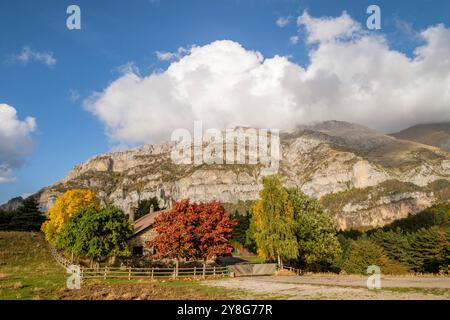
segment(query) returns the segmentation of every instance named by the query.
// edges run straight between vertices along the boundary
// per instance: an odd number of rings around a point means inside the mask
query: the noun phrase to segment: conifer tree
[[[38,231],[45,220],[45,218],[40,211],[36,199],[32,197],[28,197],[17,210],[13,213],[9,226],[8,230],[23,231]]]

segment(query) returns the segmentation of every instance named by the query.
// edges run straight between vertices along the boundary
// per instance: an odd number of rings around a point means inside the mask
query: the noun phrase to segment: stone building
[[[149,255],[153,253],[151,249],[146,247],[146,242],[153,239],[156,234],[153,228],[153,224],[157,216],[166,211],[160,211],[156,212],[152,212],[142,217],[134,222],[134,232],[132,237],[128,241],[129,246],[133,255],[135,256],[144,255]]]

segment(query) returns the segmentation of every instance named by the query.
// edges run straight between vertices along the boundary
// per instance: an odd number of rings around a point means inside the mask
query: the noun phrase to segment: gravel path
[[[313,276],[280,276],[258,277],[247,277],[209,281],[204,284],[234,289],[243,289],[261,295],[267,295],[267,297],[275,297],[287,299],[334,299],[351,300],[355,299],[368,300],[407,300],[416,299],[425,300],[446,299],[450,300],[450,277],[382,277],[381,284],[382,290],[368,290],[366,284],[367,277],[359,276],[333,276],[315,275]]]

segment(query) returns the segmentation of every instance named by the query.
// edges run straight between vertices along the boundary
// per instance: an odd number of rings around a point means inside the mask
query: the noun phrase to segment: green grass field
[[[43,234],[35,232],[0,232],[0,300],[41,299],[219,299],[260,298],[260,297],[240,290],[236,290],[206,286],[199,281],[178,281],[122,280],[112,279],[97,281],[90,280],[83,284],[81,290],[71,290],[65,289],[67,276],[64,269],[56,263],[51,255],[48,244],[44,240]]]
[[[64,287],[66,282],[66,277],[65,270],[55,262],[41,233],[31,232],[0,232],[0,300],[9,299],[57,299],[56,291]]]

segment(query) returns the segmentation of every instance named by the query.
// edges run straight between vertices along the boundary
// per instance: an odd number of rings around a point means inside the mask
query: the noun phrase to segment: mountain
[[[450,151],[450,121],[445,123],[422,124],[411,127],[397,133],[392,134],[390,135],[398,139],[413,141],[441,148],[445,150]]]
[[[13,198],[6,203],[1,205],[0,206],[0,210],[8,211],[12,211],[16,210],[19,206],[21,206],[24,200],[22,197],[15,197],[17,198]]]
[[[279,172],[285,186],[300,188],[303,192],[320,200],[335,221],[339,229],[364,229],[382,226],[420,211],[436,202],[450,199],[450,153],[439,148],[395,138],[356,124],[337,121],[329,121],[300,127],[280,133],[281,157]],[[219,200],[230,205],[247,205],[257,198],[262,186],[262,165],[237,164],[229,165],[177,165],[172,162],[170,155],[175,143],[170,142],[157,145],[145,145],[134,149],[108,153],[96,156],[84,163],[74,167],[63,180],[41,190],[35,195],[44,209],[52,205],[59,194],[71,188],[88,188],[94,191],[103,202],[113,202],[130,215],[140,199],[156,196],[167,201],[189,198],[195,201]]]

